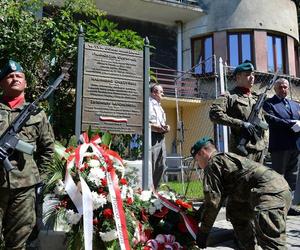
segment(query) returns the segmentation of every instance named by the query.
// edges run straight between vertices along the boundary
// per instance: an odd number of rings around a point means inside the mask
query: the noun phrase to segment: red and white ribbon
[[[114,122],[123,123],[127,123],[128,121],[128,119],[124,118],[120,118],[108,117],[100,116],[99,119],[101,121]]]
[[[104,150],[97,144],[101,141],[100,137],[93,138],[89,141],[87,134],[85,133],[80,136],[82,144],[77,147],[75,151],[75,155],[71,155],[68,161],[67,170],[70,170],[75,164],[79,169],[81,166],[84,158],[84,154],[90,146],[98,158],[102,157],[107,160],[106,164],[110,166],[109,171],[107,171],[107,179],[110,196],[119,240],[121,250],[130,250],[130,246],[128,236],[126,224],[126,219],[123,207],[123,205],[118,184],[118,179],[113,166],[108,164],[115,161],[123,167],[122,160],[116,152],[109,150]],[[66,171],[65,181],[66,183],[66,191],[70,197],[77,209],[79,214],[83,215],[84,225],[84,230],[85,250],[92,250],[93,224],[92,225],[93,218],[93,204],[91,192],[85,181],[81,176],[79,171],[82,194],[73,180],[72,176],[70,175],[69,171]]]
[[[182,249],[182,246],[177,242],[175,242],[175,237],[172,235],[166,235],[158,234],[155,239],[148,240],[146,244],[146,247],[150,248],[152,250],[164,249],[171,250],[177,250]]]

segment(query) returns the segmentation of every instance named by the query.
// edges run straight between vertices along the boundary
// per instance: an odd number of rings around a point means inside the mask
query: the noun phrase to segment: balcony
[[[96,0],[96,4],[99,9],[106,11],[108,15],[138,20],[157,23],[167,25],[173,26],[177,21],[181,21],[184,23],[188,22],[204,15],[204,11],[200,7],[197,0],[125,0]]]
[[[161,84],[164,89],[165,98],[166,97],[171,99],[176,97],[180,100],[181,99],[190,100],[195,100],[199,101],[205,99],[215,99],[215,80],[217,76],[213,74],[208,74],[196,75],[191,72],[182,72],[171,69],[151,67],[151,74],[152,78],[151,82],[153,83],[157,82],[157,83]]]

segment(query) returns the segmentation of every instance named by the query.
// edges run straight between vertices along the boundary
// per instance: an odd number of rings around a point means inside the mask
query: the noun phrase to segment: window
[[[214,69],[213,68],[213,40],[212,36],[206,36],[208,37],[197,38],[192,40],[192,67],[196,66],[194,69],[195,74],[199,74],[212,73]]]
[[[252,61],[252,37],[251,33],[241,32],[237,33],[230,33],[228,36],[228,41],[229,59],[229,65],[235,67],[246,60]]]
[[[267,40],[268,60],[268,72],[274,72],[278,70],[281,73],[285,73],[285,69],[283,51],[284,45],[283,38],[279,36],[267,34]]]
[[[296,40],[295,42],[294,52],[295,54],[295,62],[296,76],[300,77],[299,76],[299,57],[298,44]]]

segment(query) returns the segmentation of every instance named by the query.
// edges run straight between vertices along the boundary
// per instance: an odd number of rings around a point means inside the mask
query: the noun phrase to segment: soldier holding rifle
[[[210,112],[210,118],[213,122],[224,125],[229,126],[231,130],[229,146],[229,151],[245,156],[254,161],[262,163],[264,158],[264,153],[267,146],[268,136],[267,131],[267,125],[262,114],[262,109],[258,111],[257,117],[266,127],[262,128],[251,123],[248,119],[253,108],[257,101],[259,96],[250,90],[254,84],[254,67],[248,60],[235,68],[234,73],[236,80],[236,87],[228,93],[218,99],[212,104]],[[248,142],[245,144],[246,154],[237,149],[242,138],[245,138]]]
[[[42,181],[40,174],[51,160],[54,149],[54,136],[46,115],[43,111],[38,110],[30,116],[17,134],[18,138],[23,141],[25,145],[30,145],[34,151],[34,156],[25,153],[27,148],[22,152],[15,150],[8,152],[1,145],[0,152],[0,217],[0,229],[3,236],[3,242],[6,249],[25,249],[26,241],[31,233],[36,222],[35,205],[35,186]],[[7,64],[1,69],[0,76],[0,86],[3,92],[3,95],[0,101],[0,134],[2,138],[9,126],[14,120],[25,108],[27,104],[25,100],[25,91],[27,84],[24,72],[20,64],[10,59]]]

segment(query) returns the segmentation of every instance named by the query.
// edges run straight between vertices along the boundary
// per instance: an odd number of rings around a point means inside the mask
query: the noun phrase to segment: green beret
[[[23,72],[23,69],[20,64],[12,60],[9,60],[5,65],[0,71],[0,81],[7,75],[11,73],[12,72]]]
[[[245,62],[237,66],[234,71],[233,74],[236,75],[237,73],[251,71],[249,72],[253,72],[254,71],[254,67],[250,61],[245,61]]]
[[[202,138],[195,143],[192,147],[190,151],[190,152],[192,156],[192,157],[196,157],[195,156],[203,146],[204,146],[209,142],[213,143],[213,139],[207,136],[206,136]]]

